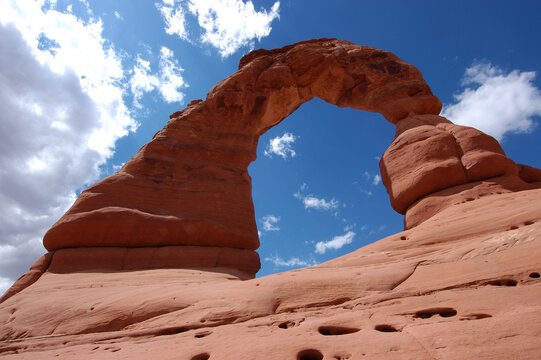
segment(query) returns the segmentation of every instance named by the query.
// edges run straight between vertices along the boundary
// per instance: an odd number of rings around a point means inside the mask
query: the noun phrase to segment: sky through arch
[[[380,180],[378,164],[380,157],[394,138],[394,126],[379,114],[347,108],[339,108],[320,99],[315,98],[303,105],[280,123],[269,130],[259,140],[257,160],[250,165],[249,172],[252,178],[252,191],[261,245],[258,251],[262,264],[258,277],[287,269],[305,267],[326,261],[352,251],[378,239],[402,230],[402,216],[392,209],[385,189]],[[265,154],[272,139],[282,137],[285,133],[295,134],[295,141],[290,145],[296,155],[288,154],[285,158],[277,154]],[[337,247],[326,247],[324,252],[318,251],[317,244],[334,241]]]

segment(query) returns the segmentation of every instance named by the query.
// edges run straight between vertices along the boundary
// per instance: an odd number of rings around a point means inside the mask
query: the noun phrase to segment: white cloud
[[[123,18],[118,11],[114,11],[114,15],[117,19],[122,20],[123,20]]]
[[[381,181],[381,176],[378,174],[372,174],[366,171],[364,173],[365,178],[373,184],[371,185],[377,186]]]
[[[349,244],[353,241],[355,235],[356,235],[354,231],[349,231],[345,234],[340,236],[335,236],[332,240],[324,242],[323,241],[316,243],[315,248],[315,252],[320,254],[324,254],[328,249],[334,249],[334,250],[342,248],[344,245]]]
[[[162,47],[160,51],[159,64],[159,73],[152,74],[150,61],[143,59],[139,53],[136,62],[131,71],[130,88],[134,96],[134,107],[141,108],[140,100],[145,93],[158,89],[164,101],[169,103],[174,102],[182,102],[184,98],[184,93],[180,90],[188,86],[181,75],[183,70],[174,56],[174,52],[170,49],[166,47]]]
[[[318,198],[314,196],[309,195],[302,198],[303,203],[305,207],[305,209],[309,209],[311,208],[319,210],[327,210],[336,209],[338,206],[338,201],[334,199],[332,199],[328,201],[323,198]]]
[[[192,13],[197,16],[199,24],[204,30],[202,37],[203,42],[208,43],[217,48],[223,57],[229,56],[243,46],[254,47],[254,39],[260,40],[270,34],[271,28],[270,24],[274,19],[279,18],[279,1],[275,2],[269,11],[264,10],[256,11],[251,0],[245,3],[241,0],[213,0],[201,1],[191,0],[189,4],[189,8]]]
[[[282,258],[278,256],[273,256],[269,257],[266,257],[264,260],[268,262],[272,262],[275,266],[286,267],[304,267],[313,266],[318,265],[316,264],[318,263],[313,260],[303,260],[297,257],[293,257],[287,260],[285,260]]]
[[[278,231],[281,229],[275,224],[277,224],[281,217],[277,217],[271,214],[272,215],[267,215],[261,218],[263,231]]]
[[[181,1],[169,0],[163,0],[163,4],[156,3],[156,6],[162,15],[164,19],[166,25],[165,32],[170,35],[176,35],[183,39],[187,40],[188,37],[186,29],[185,16],[185,10],[181,5]]]
[[[275,2],[268,11],[264,9],[256,11],[252,1],[234,0],[209,0],[203,1],[189,0],[162,0],[162,3],[155,3],[165,22],[165,33],[172,35],[176,35],[185,40],[192,42],[188,33],[186,15],[195,16],[197,23],[202,30],[201,41],[217,48],[222,57],[227,57],[243,46],[248,46],[253,49],[256,39],[259,41],[270,34],[272,20],[279,18],[279,1]]]
[[[4,277],[0,277],[0,294],[2,294],[6,292],[11,286],[13,282],[13,280],[9,278]]]
[[[337,209],[339,206],[339,202],[335,199],[327,200],[323,198],[319,198],[311,194],[307,195],[303,193],[307,188],[306,182],[305,184],[304,182],[299,191],[293,194],[294,197],[302,201],[305,209],[313,209],[326,211],[331,210]]]
[[[276,137],[271,139],[264,152],[265,156],[270,157],[274,154],[274,155],[278,155],[285,159],[289,156],[294,157],[296,156],[296,152],[292,148],[293,144],[297,138],[295,135],[286,132],[281,136]]]
[[[159,90],[164,100],[169,103],[174,102],[183,102],[184,94],[179,90],[182,88],[187,86],[181,74],[183,70],[180,66],[177,59],[175,58],[172,50],[163,46],[160,51],[160,79]]]
[[[141,108],[142,106],[139,101],[146,92],[150,92],[159,86],[160,82],[158,78],[150,73],[150,62],[143,59],[138,55],[136,62],[132,70],[132,75],[130,81],[130,87],[132,92],[134,96],[134,104],[137,108]]]
[[[0,135],[0,234],[0,277],[13,280],[23,273],[45,250],[41,244],[42,235],[67,209],[75,200],[75,191],[99,178],[100,168],[113,153],[116,140],[137,129],[137,123],[131,118],[123,100],[122,82],[124,74],[119,55],[102,36],[102,21],[91,19],[85,22],[71,13],[62,13],[44,5],[45,1],[1,1],[0,6],[0,88],[0,121],[2,128]]]
[[[118,172],[125,164],[124,162],[120,164],[114,164],[113,163],[112,168],[114,172]]]
[[[533,84],[536,72],[523,72],[516,70],[507,73],[498,67],[487,63],[477,62],[467,69],[463,79],[464,91],[454,96],[458,103],[445,105],[442,115],[448,118],[456,124],[474,127],[500,140],[508,133],[524,133],[530,131],[535,125],[532,117],[541,115],[541,92]]]

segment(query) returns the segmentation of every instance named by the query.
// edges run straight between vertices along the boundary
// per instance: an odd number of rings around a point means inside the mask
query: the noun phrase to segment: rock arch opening
[[[359,247],[401,230],[402,217],[389,206],[388,196],[380,180],[378,160],[394,138],[394,125],[382,119],[381,115],[352,109],[339,108],[316,98],[304,104],[287,118],[261,136],[257,151],[257,160],[250,164],[248,171],[252,179],[252,190],[255,216],[260,238],[259,255],[262,263],[258,276],[314,265],[345,254]],[[284,140],[286,134],[291,134],[296,140],[290,144],[295,156],[286,151],[282,155],[270,152],[271,141]],[[284,149],[276,147],[277,152]]]

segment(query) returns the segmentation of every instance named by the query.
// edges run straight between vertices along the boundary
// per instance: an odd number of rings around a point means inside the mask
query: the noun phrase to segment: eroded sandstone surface
[[[302,359],[535,359],[541,351],[541,300],[541,170],[516,163],[509,159],[495,139],[473,128],[459,126],[438,115],[442,108],[417,69],[387,52],[330,38],[297,43],[280,49],[255,51],[243,57],[237,72],[214,87],[204,101],[193,101],[187,108],[172,115],[171,121],[118,172],[83,191],[71,209],[47,232],[43,243],[49,251],[0,299],[0,354],[7,359],[66,358],[89,359]],[[396,126],[396,137],[380,160],[380,170],[393,208],[405,216],[405,231],[318,266],[253,279],[259,267],[258,242],[247,166],[254,160],[259,136],[315,96],[338,106],[378,112]]]

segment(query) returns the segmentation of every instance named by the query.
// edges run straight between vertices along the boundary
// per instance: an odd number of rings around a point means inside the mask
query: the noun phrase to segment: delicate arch
[[[303,103],[317,97],[340,107],[348,107],[380,113],[390,122],[399,124],[397,134],[411,128],[450,122],[436,115],[441,111],[441,103],[432,93],[417,69],[388,52],[339,40],[319,39],[299,43],[278,49],[253,51],[241,59],[238,71],[212,88],[205,101],[193,101],[183,110],[171,115],[171,121],[117,173],[104,179],[82,192],[73,206],[45,235],[44,244],[48,250],[83,247],[91,248],[116,247],[125,249],[120,254],[123,264],[142,255],[133,248],[147,248],[148,266],[158,267],[164,263],[190,267],[218,267],[233,268],[253,276],[260,266],[257,250],[259,244],[251,194],[251,180],[246,168],[256,157],[258,138],[269,128],[279,123]],[[399,188],[393,186],[390,179],[395,175],[387,168],[388,161],[405,161],[392,153],[382,160],[382,173],[394,208],[401,212],[420,197],[439,188],[424,185],[431,177],[418,177],[420,191],[403,195],[403,188],[412,182],[402,181]],[[454,156],[452,171],[464,171],[457,152],[448,156]],[[459,174],[446,186],[467,181],[466,177]],[[170,252],[156,252],[155,247],[175,247]],[[446,175],[448,164],[444,162],[442,175]],[[448,131],[441,125],[438,131]]]

